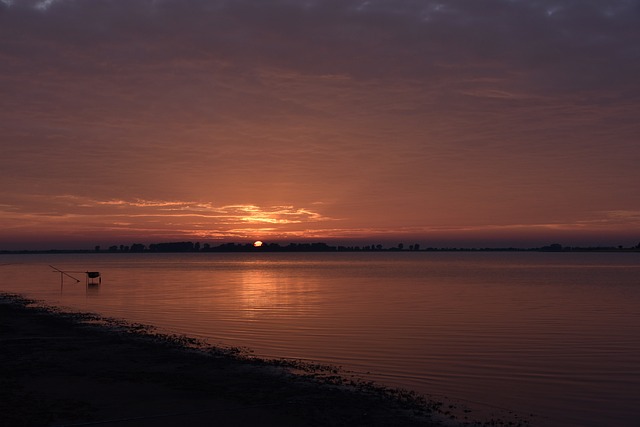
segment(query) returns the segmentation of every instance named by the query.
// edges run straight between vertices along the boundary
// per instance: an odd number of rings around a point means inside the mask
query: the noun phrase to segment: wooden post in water
[[[60,273],[61,281],[61,292],[62,292],[64,277],[65,276],[67,276],[71,278],[77,282],[75,283],[79,283],[81,281],[80,280],[73,276],[72,276],[66,272],[63,271],[51,265],[48,265],[55,270],[55,271]]]

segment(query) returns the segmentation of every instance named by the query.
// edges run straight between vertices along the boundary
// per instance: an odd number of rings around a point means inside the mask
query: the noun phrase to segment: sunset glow
[[[183,0],[147,1],[0,0],[0,249],[50,248],[192,240],[205,242],[254,241],[256,234],[269,241],[321,240],[396,244],[400,239],[425,245],[522,246],[560,241],[569,244],[637,244],[640,240],[640,112],[638,77],[640,70],[640,13],[634,1],[567,2],[556,0],[533,2],[496,1],[479,8],[475,0],[457,2],[356,0],[311,2],[258,0],[236,2]]]

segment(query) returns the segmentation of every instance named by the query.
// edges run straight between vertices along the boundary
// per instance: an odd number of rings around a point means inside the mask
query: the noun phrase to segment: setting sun
[[[255,247],[261,247],[263,244],[263,242],[259,240],[257,241],[255,241],[253,245]]]

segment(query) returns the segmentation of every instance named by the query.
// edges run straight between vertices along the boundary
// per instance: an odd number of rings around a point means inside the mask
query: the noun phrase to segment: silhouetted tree
[[[563,250],[563,246],[561,244],[555,243],[550,245],[542,247],[541,250],[543,251],[547,251],[558,252]]]
[[[132,244],[130,250],[132,252],[144,252],[146,247],[144,244],[136,243],[134,244]]]

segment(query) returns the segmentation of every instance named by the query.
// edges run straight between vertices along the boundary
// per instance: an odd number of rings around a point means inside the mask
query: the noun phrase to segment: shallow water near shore
[[[257,356],[292,358],[335,364],[382,384],[403,387],[436,397],[445,396],[483,408],[501,407],[524,415],[533,414],[532,425],[599,426],[636,426],[640,419],[640,253],[480,253],[376,253],[252,253],[0,255],[0,291],[19,293],[54,305],[155,325],[160,329],[205,339],[211,344],[250,348]],[[81,279],[79,283],[52,271],[49,264],[66,271],[101,271],[103,284],[86,287],[83,273],[69,273]]]

